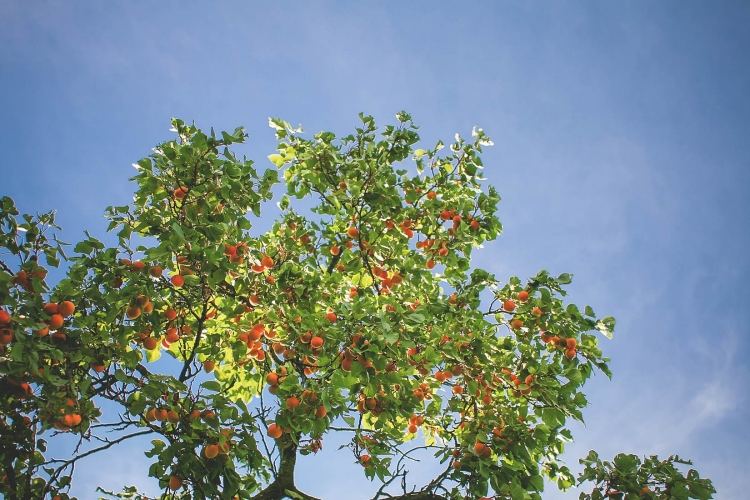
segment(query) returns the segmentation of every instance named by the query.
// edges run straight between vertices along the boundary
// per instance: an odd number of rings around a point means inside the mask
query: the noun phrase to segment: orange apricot
[[[50,328],[54,330],[58,329],[63,326],[64,320],[63,316],[60,314],[53,314],[50,318],[48,323]]]
[[[290,396],[286,401],[286,405],[288,409],[293,410],[299,406],[300,402],[300,400],[295,396]]]
[[[219,453],[219,449],[218,445],[214,444],[210,444],[206,446],[205,446],[203,450],[203,453],[206,458],[211,459],[215,458]]]
[[[275,423],[271,423],[268,427],[267,431],[267,435],[273,439],[277,439],[281,437],[283,433],[283,429],[277,424]]]
[[[56,314],[59,312],[59,308],[58,304],[54,303],[47,303],[43,306],[43,310],[46,314],[51,315]]]
[[[183,483],[182,479],[174,475],[171,475],[169,481],[169,488],[173,491],[175,491],[181,488]]]
[[[140,307],[134,306],[129,306],[126,311],[126,315],[129,319],[134,320],[141,316],[142,311]]]

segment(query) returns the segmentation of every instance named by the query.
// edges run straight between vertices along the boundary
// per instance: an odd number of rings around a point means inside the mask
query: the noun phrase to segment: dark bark
[[[316,498],[306,494],[297,489],[294,483],[294,473],[297,455],[297,446],[288,435],[284,435],[277,443],[280,451],[280,460],[278,472],[274,481],[269,484],[266,488],[253,497],[253,500],[278,500],[284,498],[292,498],[308,500],[319,500]]]

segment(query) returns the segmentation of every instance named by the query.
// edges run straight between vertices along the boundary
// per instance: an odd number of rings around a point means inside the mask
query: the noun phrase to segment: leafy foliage
[[[618,454],[612,462],[600,460],[596,452],[591,451],[587,457],[579,461],[586,467],[579,477],[579,483],[591,482],[595,484],[591,494],[581,493],[581,500],[594,500],[606,498],[627,499],[645,498],[656,499],[710,499],[715,492],[710,480],[701,479],[697,471],[692,468],[684,475],[676,465],[693,465],[690,461],[672,455],[664,461],[655,456],[647,457],[642,461],[638,456],[630,454]]]
[[[409,114],[399,112],[396,123],[378,131],[372,118],[363,114],[355,133],[339,138],[327,131],[309,138],[280,118],[269,120],[278,140],[277,152],[267,157],[274,166],[259,172],[251,161],[237,157],[230,147],[245,140],[244,130],[208,134],[177,119],[172,122],[176,138],[159,145],[152,155],[137,162],[136,191],[132,205],[108,207],[106,214],[118,244],[111,248],[89,234],[75,246],[65,278],[50,290],[39,258],[56,267],[64,247],[46,232],[55,229],[53,214],[20,218],[10,198],[2,199],[0,246],[17,264],[1,263],[0,286],[3,308],[0,365],[3,386],[0,453],[5,473],[0,489],[7,498],[66,497],[76,461],[136,436],[152,435],[149,475],[160,480],[166,495],[199,498],[313,498],[297,489],[293,474],[297,454],[317,453],[328,431],[350,433],[348,449],[368,477],[381,483],[376,499],[408,475],[407,459],[415,450],[429,450],[446,467],[433,481],[402,498],[460,498],[485,496],[492,490],[497,498],[541,498],[545,476],[566,489],[576,481],[559,457],[572,437],[566,424],[580,419],[587,402],[581,388],[597,369],[610,374],[596,335],[611,336],[615,320],[564,301],[571,275],[540,272],[531,278],[502,280],[469,264],[473,250],[501,234],[496,189],[483,187],[481,151],[492,142],[479,128],[470,139],[414,149],[420,138]],[[65,461],[45,458],[46,437],[62,433],[73,434],[90,447]],[[282,214],[267,232],[258,233],[253,226],[282,171],[286,192],[277,203]],[[620,488],[606,462],[589,463],[584,478]],[[99,404],[105,400],[119,409],[116,420],[106,422]],[[709,491],[711,483],[689,480],[690,492]],[[643,478],[667,473],[646,461]],[[138,498],[132,487],[119,496]],[[629,475],[628,489],[642,479]]]

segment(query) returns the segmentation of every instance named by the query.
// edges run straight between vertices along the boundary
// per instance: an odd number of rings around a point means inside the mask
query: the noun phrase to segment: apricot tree
[[[54,215],[20,216],[10,198],[1,201],[0,342],[0,490],[6,499],[68,498],[73,470],[80,460],[138,436],[152,435],[149,475],[159,480],[165,498],[315,498],[295,485],[294,472],[298,454],[317,453],[329,432],[347,433],[351,457],[375,483],[373,498],[429,499],[466,498],[540,498],[546,479],[566,489],[577,482],[559,456],[572,437],[565,424],[581,417],[587,403],[582,388],[595,370],[610,374],[596,337],[611,337],[615,320],[563,300],[572,276],[540,272],[526,281],[513,276],[504,281],[470,264],[472,252],[502,231],[495,211],[500,198],[494,187],[483,188],[481,150],[492,142],[477,128],[470,139],[419,149],[417,132],[408,113],[398,113],[396,123],[379,131],[371,117],[363,115],[355,133],[339,138],[327,131],[309,138],[283,120],[271,119],[279,150],[267,158],[275,165],[261,172],[230,148],[245,139],[244,130],[210,134],[176,119],[172,123],[176,138],[156,146],[152,155],[136,163],[134,203],[106,209],[113,247],[88,234],[68,252],[56,237]],[[591,498],[710,498],[714,487],[692,470],[683,475],[677,456],[663,461],[623,455],[604,463],[592,452],[578,481],[591,483]],[[441,470],[427,485],[415,485],[408,478],[410,460],[417,451],[433,455]],[[286,187],[272,228],[261,233],[253,225],[268,207],[280,171]],[[47,441],[68,435],[79,440],[72,457],[48,458]],[[65,277],[51,287],[46,281],[47,268],[56,266],[66,258]],[[128,488],[119,497],[139,496]]]

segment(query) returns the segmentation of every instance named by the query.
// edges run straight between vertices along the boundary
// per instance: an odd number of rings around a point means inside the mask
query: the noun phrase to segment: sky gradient
[[[486,177],[503,195],[499,214],[505,229],[502,238],[476,253],[476,263],[503,279],[513,274],[525,278],[542,268],[575,274],[570,299],[618,319],[615,340],[602,342],[605,353],[612,358],[613,381],[597,375],[587,386],[590,404],[566,456],[572,466],[593,447],[606,457],[619,451],[683,455],[693,459],[701,473],[713,479],[720,499],[746,499],[750,484],[745,456],[750,448],[750,381],[748,312],[750,181],[750,64],[750,4],[744,2],[472,2],[471,7],[453,2],[216,2],[0,2],[0,195],[12,195],[22,212],[57,210],[66,241],[81,239],[84,228],[103,237],[105,206],[130,202],[132,165],[157,143],[169,138],[169,118],[175,116],[220,130],[246,125],[251,139],[242,150],[263,166],[275,143],[266,117],[279,116],[314,132],[324,129],[348,133],[362,110],[385,124],[402,108],[413,114],[426,145],[481,125],[497,144],[484,155]],[[302,460],[297,483],[303,490],[326,499],[359,499],[374,491],[346,452],[337,456],[332,438],[321,455]],[[81,499],[95,498],[95,484],[115,489],[134,483],[155,493],[140,446],[130,444],[117,453],[82,462],[75,491]],[[551,489],[544,498],[578,498],[575,492],[559,493]]]

